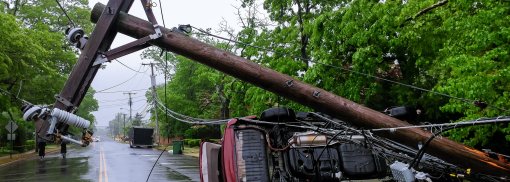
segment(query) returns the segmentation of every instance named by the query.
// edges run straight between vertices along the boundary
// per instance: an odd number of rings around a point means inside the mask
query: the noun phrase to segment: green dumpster
[[[173,141],[173,154],[182,154],[183,152],[184,147],[183,142],[184,141]]]

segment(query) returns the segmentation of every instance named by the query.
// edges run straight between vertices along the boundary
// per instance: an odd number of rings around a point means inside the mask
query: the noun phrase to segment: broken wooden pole
[[[179,54],[259,87],[317,110],[331,115],[357,126],[368,128],[380,128],[410,126],[409,124],[341,97],[329,92],[302,82],[294,78],[275,71],[228,52],[219,49],[177,32],[173,32],[163,27],[163,37],[150,42],[151,44]],[[510,165],[490,158],[480,151],[444,138],[436,138],[429,144],[428,153],[451,163],[467,169],[471,169],[471,173],[481,173],[502,176],[510,175]],[[154,33],[154,27],[150,22],[121,12],[115,23],[116,31],[138,39]],[[417,149],[418,143],[425,142],[432,134],[428,132],[414,128],[415,129],[398,130],[393,133],[376,133],[379,135]],[[92,10],[91,19],[95,24],[106,7],[98,2]]]

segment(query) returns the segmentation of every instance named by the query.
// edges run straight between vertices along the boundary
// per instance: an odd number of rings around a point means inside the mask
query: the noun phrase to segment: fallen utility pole
[[[302,104],[331,115],[357,126],[368,128],[381,128],[409,126],[409,124],[353,102],[319,88],[304,83],[289,76],[261,66],[246,59],[224,51],[177,32],[162,28],[163,36],[158,39],[149,41],[150,44],[160,47],[184,56],[237,78]],[[480,173],[504,176],[510,175],[510,166],[506,163],[501,162],[488,157],[482,152],[444,138],[436,138],[430,143],[427,153],[464,168],[471,169],[471,173]],[[117,31],[137,39],[153,34],[155,27],[149,22],[122,12],[113,24]],[[418,142],[425,142],[432,134],[419,129],[413,128],[405,130],[398,130],[392,133],[388,132],[378,132],[377,134],[417,149]],[[95,23],[100,18],[105,6],[99,3],[92,9],[91,20]]]

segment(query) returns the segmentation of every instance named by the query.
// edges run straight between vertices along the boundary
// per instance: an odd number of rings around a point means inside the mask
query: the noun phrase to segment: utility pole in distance
[[[124,119],[123,126],[124,124],[123,130],[124,138],[126,135],[125,131],[126,127],[125,129],[126,119],[126,115],[127,114],[123,113],[123,121]]]
[[[132,119],[132,99],[131,95],[135,94],[137,93],[131,92],[124,92],[124,94],[128,94],[129,96],[129,100],[128,102],[130,115],[129,120],[130,122]]]
[[[155,116],[156,124],[156,135],[157,145],[159,145],[159,125],[157,113],[157,105],[156,100],[157,96],[156,89],[156,81],[154,71],[154,67],[155,63],[142,63],[142,65],[150,65],[151,67],[151,82],[152,90],[153,102],[154,106],[153,107]]]

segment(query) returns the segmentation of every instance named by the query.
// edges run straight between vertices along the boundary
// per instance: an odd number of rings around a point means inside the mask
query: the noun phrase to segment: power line
[[[142,74],[147,72],[149,70],[147,69],[146,71],[142,72],[138,71],[140,70],[137,71],[123,63],[117,59],[114,60],[120,63],[120,64],[129,69],[137,73],[142,73]]]
[[[138,71],[130,78],[123,82],[113,86],[109,87],[108,88],[97,91],[97,92],[101,92],[117,87],[131,80],[138,74],[139,74],[139,72],[142,67],[143,66],[140,66]]]
[[[133,109],[137,112],[135,113],[140,113],[144,111],[147,106],[148,103],[146,102],[145,104],[141,106],[136,109]],[[144,108],[143,109],[143,110],[140,109]]]
[[[118,104],[113,104],[105,105],[101,106],[100,104],[100,107],[106,107],[119,106],[123,106],[127,104],[125,103],[116,103]],[[132,101],[132,103],[138,103],[136,102],[147,101],[145,99],[142,99],[138,100]]]
[[[140,112],[137,112],[142,114],[142,118],[145,118],[148,113],[148,111],[152,109],[151,105],[152,106],[153,105],[146,104],[145,108]]]
[[[1,88],[0,87],[0,92],[4,93],[3,94],[3,95],[14,98],[15,99],[22,102],[23,103],[29,103],[29,102],[25,100],[20,98],[16,95],[12,93]]]
[[[506,116],[506,117],[486,118],[482,118],[475,120],[464,121],[452,123],[435,124],[423,125],[416,125],[399,127],[387,128],[383,128],[373,129],[370,131],[389,131],[393,132],[400,129],[422,128],[426,128],[439,127],[437,128],[446,127],[452,127],[454,128],[462,126],[471,126],[485,124],[501,123],[505,123],[510,122],[510,117]]]
[[[227,38],[212,34],[202,29],[198,28],[194,26],[189,26],[205,35],[217,38],[223,40],[236,43],[255,48],[265,51],[269,52],[276,53],[291,57],[295,59],[299,59],[307,61],[313,63],[334,68],[364,76],[385,81],[391,83],[422,91],[458,100],[468,103],[474,104],[480,101],[478,101],[460,97],[458,97],[435,91],[415,86],[384,78],[361,72],[350,69],[345,68],[312,60],[313,59],[294,56],[283,52],[277,51],[271,48],[268,48],[252,45],[251,44],[238,41]],[[509,112],[509,110],[502,108],[497,107],[490,104],[487,104],[488,107],[491,107],[505,112]]]
[[[161,16],[162,21],[163,25],[163,27],[167,28],[166,27],[165,20],[163,15],[163,11],[162,8],[163,10],[161,0],[159,0],[159,4]]]
[[[470,126],[487,124],[502,123],[506,123],[510,122],[510,116],[502,116],[491,118],[481,118],[474,120],[468,120],[459,122],[451,123],[430,124],[424,125],[414,125],[398,127],[380,128],[365,130],[359,130],[351,128],[346,127],[345,125],[337,122],[320,114],[316,113],[311,113],[313,114],[324,120],[335,124],[338,126],[344,127],[342,129],[359,133],[363,133],[365,131],[377,132],[380,131],[387,131],[394,132],[397,130],[403,129],[422,128],[437,128],[450,127],[455,128],[465,126]]]
[[[210,120],[206,119],[196,118],[182,114],[181,114],[166,107],[162,104],[159,100],[155,99],[155,102],[158,108],[165,112],[167,115],[179,121],[190,124],[223,124],[231,120],[232,119],[216,120]]]
[[[97,95],[97,93],[102,94],[106,94],[115,93],[130,92],[142,91],[146,91],[150,89],[138,89],[136,90],[131,90],[115,91],[108,91],[110,92],[104,91],[96,92]]]
[[[75,23],[74,23],[68,15],[66,11],[62,6],[58,0],[55,0],[62,11],[65,15],[69,21],[70,24],[74,27],[76,27]]]
[[[108,100],[101,100],[98,102],[102,103],[113,102],[118,102],[127,100],[130,98],[124,98],[122,99]],[[145,97],[145,95],[141,95],[139,96],[135,96],[131,98],[138,98]]]

